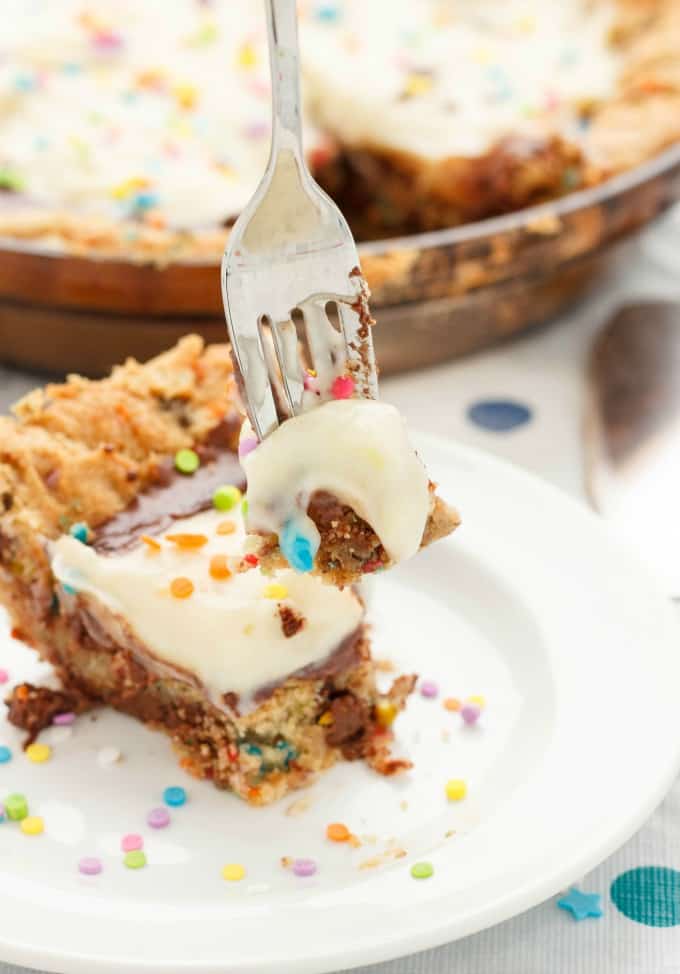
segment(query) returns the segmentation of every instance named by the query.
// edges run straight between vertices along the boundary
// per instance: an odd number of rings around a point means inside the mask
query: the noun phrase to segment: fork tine
[[[281,376],[286,395],[286,402],[291,415],[296,415],[301,411],[304,391],[304,380],[300,360],[296,328],[294,322],[290,319],[279,321],[271,320],[271,333]]]
[[[322,394],[328,392],[336,376],[345,368],[346,354],[344,337],[332,325],[328,319],[325,309],[326,297],[321,300],[316,296],[298,304],[303,315],[306,334],[312,362]]]
[[[249,416],[255,432],[261,441],[278,426],[277,409],[269,378],[266,358],[260,333],[256,330],[253,336],[231,335],[233,350],[242,379]]]

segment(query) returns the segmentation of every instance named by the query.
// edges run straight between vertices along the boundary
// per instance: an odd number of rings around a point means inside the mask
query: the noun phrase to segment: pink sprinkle
[[[463,720],[467,725],[472,725],[476,723],[481,715],[481,708],[476,704],[467,702],[461,708],[460,713]]]
[[[238,452],[239,459],[242,459],[250,453],[260,444],[256,437],[246,437],[239,443]]]
[[[354,379],[350,376],[343,375],[335,378],[331,387],[331,393],[334,399],[342,400],[351,398],[354,392],[355,386]]]
[[[167,810],[161,806],[152,810],[147,817],[147,822],[149,826],[155,829],[159,829],[167,827],[170,823],[170,816]]]
[[[268,137],[270,130],[270,128],[268,124],[262,122],[250,123],[246,128],[246,134],[249,139],[258,139]]]
[[[52,719],[52,724],[59,726],[69,726],[73,724],[76,718],[75,712],[63,712],[55,715]]]
[[[101,51],[114,51],[120,49],[123,45],[123,39],[121,35],[111,31],[100,31],[93,36],[93,43],[96,48]]]
[[[4,821],[5,817],[5,810],[4,805],[0,804],[0,822]]]
[[[7,670],[3,669],[0,669],[0,684],[4,684],[8,682],[9,678],[9,674]]]
[[[317,871],[317,865],[314,860],[305,858],[299,858],[294,860],[292,867],[292,870],[295,875],[301,877],[308,877],[314,875]]]
[[[434,681],[427,680],[420,683],[420,692],[423,697],[428,698],[436,698],[439,692],[438,686]]]
[[[95,857],[84,857],[79,860],[78,867],[80,873],[86,875],[96,875],[101,873],[103,867],[100,859]]]
[[[318,382],[315,376],[311,375],[309,372],[305,372],[303,381],[303,385],[305,390],[310,391],[318,395],[319,393],[319,389]]]
[[[126,834],[121,841],[121,848],[123,852],[127,852],[141,850],[143,847],[143,839],[141,835],[132,833],[134,834]]]

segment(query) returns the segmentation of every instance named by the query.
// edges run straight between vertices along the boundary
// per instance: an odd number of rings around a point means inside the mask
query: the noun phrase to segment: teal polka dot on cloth
[[[632,869],[618,876],[611,886],[610,892],[611,898],[618,910],[631,920],[648,926],[665,927],[680,925],[680,871],[666,867],[649,866]]]

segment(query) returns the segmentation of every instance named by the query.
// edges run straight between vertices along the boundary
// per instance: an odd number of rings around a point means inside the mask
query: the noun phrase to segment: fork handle
[[[272,156],[281,148],[289,148],[304,166],[300,113],[299,55],[297,24],[296,0],[265,0],[267,15],[272,91]]]

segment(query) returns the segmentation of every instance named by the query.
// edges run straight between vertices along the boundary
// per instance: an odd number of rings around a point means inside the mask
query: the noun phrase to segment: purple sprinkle
[[[4,669],[0,669],[0,684],[4,684],[8,682],[9,678],[9,676],[8,671],[3,668]]]
[[[299,858],[294,860],[292,868],[294,874],[299,877],[308,877],[314,875],[317,871],[317,865],[314,860],[305,858]]]
[[[95,857],[84,857],[79,860],[78,867],[80,873],[86,875],[96,875],[101,873],[103,867],[100,859]]]
[[[152,810],[147,817],[147,822],[149,826],[155,829],[165,828],[170,824],[170,816],[167,810],[161,806]]]
[[[481,709],[477,704],[471,703],[465,703],[461,708],[460,713],[463,720],[466,724],[471,725],[475,724],[478,720],[481,713]]]
[[[62,713],[58,713],[53,717],[52,722],[54,725],[61,726],[69,726],[73,724],[76,718],[75,712],[64,712]]]
[[[257,447],[259,442],[256,437],[246,437],[239,443],[238,452],[239,459],[243,459],[245,457]]]
[[[423,697],[428,698],[433,698],[437,697],[439,690],[438,686],[434,681],[427,680],[420,683],[420,692]]]

